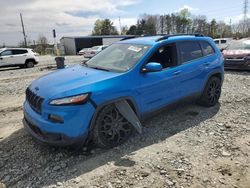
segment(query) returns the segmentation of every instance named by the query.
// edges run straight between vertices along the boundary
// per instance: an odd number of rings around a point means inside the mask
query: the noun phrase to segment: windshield
[[[127,71],[133,67],[141,58],[148,50],[151,46],[146,45],[128,44],[114,44],[109,47],[95,56],[87,62],[85,64],[90,67],[103,69],[123,72]]]
[[[245,49],[249,50],[250,48],[250,40],[245,40],[243,41],[232,41],[226,49],[229,50],[247,50]]]

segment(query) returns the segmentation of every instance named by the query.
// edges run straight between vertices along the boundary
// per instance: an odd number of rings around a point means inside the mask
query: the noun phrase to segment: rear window
[[[193,60],[200,58],[203,56],[202,53],[202,51],[198,42],[192,41],[185,41],[187,42],[182,42],[178,45],[179,47],[181,59],[182,63],[186,63]]]
[[[202,47],[203,51],[203,55],[206,56],[210,55],[215,53],[214,49],[209,43],[205,41],[201,41],[200,43]]]
[[[28,51],[26,50],[12,50],[13,55],[16,55],[28,53]]]
[[[250,50],[250,40],[236,40],[232,41],[226,49],[229,50]]]

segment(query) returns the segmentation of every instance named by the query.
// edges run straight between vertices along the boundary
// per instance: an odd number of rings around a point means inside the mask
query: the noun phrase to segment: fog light
[[[52,121],[52,122],[59,123],[64,123],[64,121],[62,117],[56,115],[50,114],[49,113],[48,119]]]

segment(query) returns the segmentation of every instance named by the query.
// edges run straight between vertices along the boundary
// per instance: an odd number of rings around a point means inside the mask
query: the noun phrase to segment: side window
[[[184,42],[181,42],[178,44],[179,48],[180,55],[182,64],[186,63],[193,60],[200,58],[203,56],[202,53],[202,51],[198,42],[192,41],[188,41]]]
[[[1,56],[7,56],[12,55],[12,50],[5,50],[7,51],[3,51],[1,54]]]
[[[219,44],[219,40],[214,40],[215,44],[219,45],[217,44]]]
[[[225,40],[221,40],[221,44],[226,44],[228,42]]]
[[[173,44],[169,44],[162,46],[155,52],[154,53],[151,57],[148,62],[157,62],[161,64],[163,68],[166,68],[176,66],[178,64],[177,61],[177,54],[176,45],[174,42]]]
[[[200,43],[202,47],[204,56],[207,56],[215,53],[215,51],[213,47],[207,42],[205,41],[201,41]]]
[[[13,55],[18,55],[27,53],[27,50],[11,50],[13,51]]]

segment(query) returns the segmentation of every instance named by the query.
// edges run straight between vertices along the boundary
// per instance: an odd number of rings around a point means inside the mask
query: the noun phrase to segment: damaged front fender
[[[115,102],[115,105],[116,107],[122,115],[123,117],[127,119],[127,121],[129,121],[134,127],[139,134],[143,133],[142,132],[142,126],[140,121],[133,109],[131,107],[126,100],[123,100]]]

